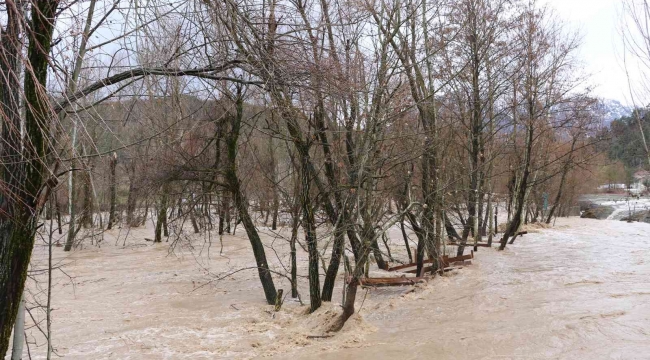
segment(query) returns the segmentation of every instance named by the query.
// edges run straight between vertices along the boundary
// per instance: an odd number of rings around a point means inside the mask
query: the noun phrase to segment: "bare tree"
[[[647,25],[650,18],[650,4],[646,1],[624,0],[622,3],[622,27],[621,31],[623,39],[623,60],[626,72],[630,99],[635,108],[640,107],[647,107],[650,103],[648,96],[650,93],[650,84],[648,76],[648,71],[650,68],[650,30]],[[643,147],[650,166],[650,148],[648,145],[645,132],[642,125],[641,115],[638,111],[634,111],[633,114],[639,128]],[[631,70],[636,70],[640,71],[639,76],[631,75]],[[629,55],[633,59],[628,59]]]

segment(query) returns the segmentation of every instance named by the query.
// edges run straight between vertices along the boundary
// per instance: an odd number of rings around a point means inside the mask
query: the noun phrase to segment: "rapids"
[[[403,301],[390,312],[362,312],[365,319],[379,329],[368,337],[363,348],[343,349],[323,354],[300,351],[294,359],[394,359],[398,360],[419,359],[650,359],[650,224],[571,218],[558,220],[556,227],[522,237],[505,251],[483,250],[478,252],[473,266],[467,267],[455,275],[434,283],[423,292],[415,295],[412,301]]]

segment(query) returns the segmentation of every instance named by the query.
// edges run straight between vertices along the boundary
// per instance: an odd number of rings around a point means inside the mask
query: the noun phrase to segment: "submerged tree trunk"
[[[345,293],[345,301],[343,305],[343,313],[338,317],[335,320],[330,326],[328,330],[330,332],[336,332],[342,329],[346,321],[354,314],[355,310],[355,304],[357,291],[359,282],[358,280],[360,275],[352,278],[348,284]]]
[[[345,323],[355,312],[355,305],[357,290],[358,290],[359,280],[362,276],[367,263],[370,249],[371,239],[366,238],[370,234],[368,226],[362,234],[362,239],[361,243],[367,245],[360,249],[359,258],[356,262],[355,267],[349,279],[345,293],[345,299],[343,305],[343,313],[338,317],[334,321],[329,327],[328,332],[335,332],[341,330]]]
[[[363,231],[361,235],[362,239],[361,243],[365,245],[361,250],[359,259],[356,263],[355,268],[351,274],[345,294],[345,298],[343,306],[343,313],[338,317],[334,321],[327,330],[331,332],[340,330],[348,319],[354,314],[355,308],[355,303],[359,280],[363,274],[366,265],[368,260],[368,256],[371,249],[369,244],[372,244],[373,240],[370,236],[376,236],[377,233],[370,223],[365,222]],[[382,234],[392,227],[399,219],[395,219],[384,224],[383,227],[379,230]],[[406,216],[410,214],[410,207],[405,209]]]

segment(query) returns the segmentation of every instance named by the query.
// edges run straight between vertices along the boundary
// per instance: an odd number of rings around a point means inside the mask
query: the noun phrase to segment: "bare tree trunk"
[[[454,226],[445,211],[444,215],[443,216],[445,225],[445,229],[449,238],[453,238],[457,240],[460,240],[461,238],[458,234]]]
[[[68,200],[69,202],[68,207],[69,213],[68,230],[64,251],[71,251],[77,231],[76,230],[75,220],[76,216],[76,206],[75,202],[76,198],[75,194],[76,180],[76,170],[71,170],[69,175],[68,186]],[[73,159],[71,162],[71,169],[75,169],[74,168],[76,162],[73,157]],[[76,126],[75,124],[73,139],[73,145],[76,138]]]
[[[86,158],[82,162],[84,166],[83,179],[83,213],[82,211],[80,222],[84,228],[90,228],[94,226],[93,216],[95,211],[94,206],[95,202],[94,191],[92,180],[92,175],[93,167],[90,163],[90,159]],[[82,153],[85,157],[87,154],[85,144],[82,143]]]
[[[371,230],[371,239],[372,237],[371,244],[370,243],[373,253],[373,255],[377,263],[378,268],[383,270],[387,270],[388,269],[388,265],[384,259],[382,254],[379,248],[377,236],[375,236],[374,230],[375,229]]]
[[[481,156],[482,118],[481,108],[480,83],[481,71],[483,62],[479,42],[481,41],[478,26],[479,19],[474,3],[470,2],[468,5],[468,38],[471,57],[470,63],[471,75],[471,101],[470,152],[469,156],[470,164],[468,200],[467,206],[468,216],[467,229],[463,231],[463,237],[457,251],[457,256],[461,256],[464,252],[464,248],[470,229],[474,237],[475,245],[480,237],[478,230],[478,210],[480,194]]]
[[[419,225],[415,216],[411,213],[407,211],[406,215],[416,236],[418,240],[416,251],[416,261],[417,265],[416,270],[417,277],[421,275],[423,269],[424,253],[424,249],[425,235],[423,229]]]
[[[1,156],[5,160],[0,166],[0,178],[3,187],[17,189],[10,196],[5,192],[0,192],[0,207],[4,215],[0,215],[0,295],[0,358],[5,358],[9,345],[9,339],[20,305],[35,238],[38,217],[51,187],[46,186],[43,193],[39,196],[43,183],[45,168],[43,161],[48,154],[45,136],[49,131],[42,128],[51,121],[47,96],[41,92],[46,89],[48,60],[55,23],[54,18],[58,5],[58,0],[45,0],[32,2],[30,30],[24,35],[28,40],[27,60],[32,70],[24,76],[24,97],[26,105],[24,124],[24,142],[31,144],[22,148],[21,134],[15,130],[21,128],[19,101],[20,77],[16,70],[22,55],[22,47],[20,42],[22,14],[9,7],[5,10],[7,24],[0,40],[0,108],[3,118]]]
[[[569,172],[571,162],[577,140],[577,136],[573,138],[571,150],[569,154],[566,162],[564,165],[557,194],[556,195],[555,199],[546,219],[546,223],[550,224],[553,217],[562,197],[562,193],[568,172]]]
[[[227,191],[224,195],[224,202],[225,222],[226,225],[225,228],[226,233],[230,234],[231,232],[231,194]]]
[[[530,172],[530,165],[531,161],[534,136],[534,127],[531,119],[530,122],[528,125],[526,143],[526,151],[524,161],[524,168],[520,183],[519,183],[518,188],[516,210],[500,242],[499,250],[504,250],[508,241],[509,237],[514,236],[516,232],[520,227],[525,206],[526,194],[528,183],[528,179]],[[531,115],[534,112],[530,111]]]
[[[488,113],[489,127],[488,129],[490,142],[484,152],[488,153],[489,163],[487,171],[487,179],[486,192],[488,193],[486,217],[483,224],[484,233],[487,230],[488,241],[487,241],[489,248],[492,245],[494,233],[496,230],[496,220],[493,227],[493,208],[492,205],[494,196],[493,173],[495,159],[494,158],[494,138],[495,134],[494,123],[495,116],[494,112],[495,92],[495,85],[492,76],[492,63],[489,59],[486,63],[486,70],[488,85]],[[494,216],[496,219],[496,214]]]
[[[487,222],[489,223],[488,228],[488,240],[487,242],[489,247],[491,247],[493,239],[494,231],[497,230],[493,227],[493,223],[496,227],[496,220],[494,223],[492,220],[493,215],[492,198],[491,193],[488,198],[488,215]]]
[[[489,209],[491,202],[491,194],[488,193],[488,198],[484,205],[486,206],[481,206],[482,210],[480,211],[483,213],[483,217],[481,221],[481,225],[480,232],[481,236],[486,236],[487,234],[488,224],[491,220],[489,215],[490,211]]]
[[[46,317],[46,330],[47,344],[46,359],[49,360],[51,359],[51,355],[53,351],[52,332],[51,328],[52,323],[52,319],[51,315],[52,311],[52,290],[53,284],[52,280],[53,264],[53,242],[52,244],[53,236],[53,232],[51,228],[52,222],[50,222],[49,236],[48,241],[48,269],[47,273],[48,277],[47,284],[47,290]]]
[[[164,194],[165,198],[165,207],[161,210],[163,210],[162,227],[163,231],[163,236],[168,238],[169,236],[168,221],[168,216],[167,212],[169,207],[169,190],[166,190],[168,191]]]
[[[236,114],[228,114],[231,128],[226,143],[227,143],[228,163],[225,170],[225,177],[230,189],[240,218],[244,226],[254,254],[257,266],[259,276],[265,295],[268,304],[274,304],[277,293],[271,274],[266,257],[264,247],[256,228],[248,212],[248,203],[241,189],[240,181],[237,175],[236,159],[238,146],[238,140],[243,114],[243,101],[239,95],[236,104]]]
[[[18,310],[15,322],[13,334],[14,334],[11,360],[22,360],[23,346],[25,342],[25,327],[24,329],[25,321],[25,306],[24,293],[20,300],[20,304]]]
[[[308,157],[302,156],[301,181],[301,198],[303,217],[303,229],[305,233],[305,240],[307,244],[308,252],[308,271],[310,294],[310,312],[317,310],[321,305],[320,281],[319,276],[319,255],[318,251],[314,215],[310,192],[311,184],[310,173],[308,167]],[[308,149],[302,149],[303,151],[308,152]]]
[[[50,197],[50,199],[47,206],[45,210],[45,220],[50,220],[53,218],[54,214],[54,203],[53,205],[52,200]]]
[[[337,273],[342,255],[344,250],[345,234],[343,223],[347,221],[343,219],[339,219],[333,231],[334,235],[334,241],[332,251],[332,258],[327,269],[325,280],[323,285],[322,298],[323,301],[331,301],[332,297]]]
[[[94,211],[93,202],[93,197],[91,185],[91,179],[90,168],[86,167],[85,171],[83,173],[83,210],[81,216],[80,222],[84,228],[89,228],[93,226],[93,215]]]
[[[368,261],[368,256],[371,249],[369,245],[373,242],[370,236],[376,236],[376,231],[369,223],[365,223],[362,233],[362,244],[366,245],[361,250],[359,259],[356,263],[355,268],[349,281],[347,289],[345,293],[345,298],[343,306],[343,312],[330,326],[328,331],[332,332],[340,330],[348,319],[354,314],[355,308],[355,303],[359,280],[363,274],[364,270]],[[379,230],[383,233],[386,231],[396,223],[397,219],[396,220],[385,224],[383,228]],[[406,208],[405,212],[409,219],[413,219],[414,217],[410,212],[410,208]],[[421,269],[417,271],[420,273]],[[424,237],[420,235],[422,239]]]
[[[375,234],[375,231],[366,223],[362,235],[362,243],[367,245],[361,249],[359,258],[351,275],[345,294],[345,300],[343,306],[343,312],[330,326],[328,330],[330,332],[335,332],[340,330],[348,319],[355,313],[355,303],[359,280],[364,273],[364,269],[367,263],[370,249],[368,245],[372,243],[370,236]],[[385,224],[385,228],[381,230],[382,232],[386,230],[395,223]],[[406,209],[406,215],[410,214],[409,209]],[[415,217],[411,215],[410,219]]]
[[[109,161],[109,186],[110,198],[109,217],[107,229],[109,230],[112,229],[113,224],[117,221],[116,217],[117,189],[116,169],[117,163],[117,155],[114,151]]]
[[[650,149],[647,142],[643,126],[641,117],[638,110],[635,109],[633,112],[637,124],[639,128],[639,133],[640,131],[644,151],[646,155],[646,157],[648,161],[648,165],[650,165]],[[647,2],[646,4],[646,11],[647,9]],[[646,15],[650,17],[650,14]]]
[[[300,208],[298,204],[295,204],[292,210],[292,227],[290,243],[291,269],[291,288],[292,298],[298,298],[297,279],[297,272],[296,243],[298,236],[298,230],[300,222]]]
[[[74,225],[76,215],[74,210],[77,197],[75,191],[75,172],[74,168],[77,163],[76,158],[76,147],[78,128],[78,121],[75,117],[73,120],[73,129],[71,149],[71,157],[72,159],[70,167],[72,171],[69,175],[69,188],[70,218],[67,241],[63,251],[70,251],[72,245],[77,232]],[[66,86],[66,93],[70,94],[76,91],[78,78],[81,72],[83,60],[86,53],[86,47],[91,28],[96,0],[91,0],[89,7],[84,30],[80,45],[75,56],[74,65],[72,72],[69,76]],[[58,115],[61,122],[65,117],[67,112],[60,112]]]
[[[176,209],[177,209],[176,213],[176,217],[179,218],[181,218],[182,217],[184,213],[182,207],[183,202],[183,198],[182,195],[178,198],[177,202],[177,206]]]
[[[146,199],[145,202],[145,207],[141,221],[136,225],[139,226],[145,226],[146,224],[147,219],[149,215],[149,208],[150,204],[149,199]]]
[[[62,225],[61,214],[60,205],[59,205],[57,196],[56,191],[53,191],[53,195],[52,197],[55,209],[56,217],[57,221],[58,233],[60,236],[62,233]]]
[[[197,222],[195,214],[193,209],[190,209],[189,212],[190,220],[193,227],[194,233],[200,233],[200,228]]]
[[[385,232],[381,234],[382,240],[386,248],[389,261],[394,261],[390,248],[388,239]],[[384,269],[387,270],[388,268]]]
[[[225,217],[226,210],[225,199],[225,192],[221,193],[221,198],[219,212],[219,224],[218,233],[219,235],[223,235],[225,228],[224,229]]]
[[[277,230],[278,217],[279,211],[279,200],[277,188],[274,185],[273,193],[273,197],[272,212],[273,210],[272,224],[271,229],[273,230]]]
[[[155,232],[154,242],[159,243],[161,242],[163,233],[163,228],[166,228],[167,217],[168,203],[168,194],[169,192],[167,183],[162,186],[162,192],[160,202],[158,209],[158,213],[157,218]],[[169,235],[166,230],[164,236],[168,237]]]
[[[207,191],[207,186],[203,185],[203,199],[204,215],[207,220],[207,225],[203,226],[209,230],[212,230],[213,226],[212,222],[211,205],[211,197],[209,193],[209,191]]]
[[[264,202],[264,205],[261,210],[262,211],[262,215],[264,215],[264,225],[267,226],[268,226],[268,221],[270,214],[271,210],[268,205],[269,205],[268,202]]]
[[[402,234],[409,260],[410,263],[413,263],[413,259],[410,247],[409,240],[409,239],[406,233],[405,228],[404,220],[402,217],[400,220],[400,226]]]
[[[136,182],[135,165],[131,163],[131,171],[129,185],[129,191],[127,201],[126,218],[126,222],[127,226],[134,227],[139,225],[136,218],[135,214],[137,203],[138,190],[136,186]]]

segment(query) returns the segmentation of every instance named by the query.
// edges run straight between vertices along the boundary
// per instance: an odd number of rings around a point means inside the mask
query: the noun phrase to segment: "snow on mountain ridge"
[[[600,99],[598,109],[600,113],[601,111],[603,123],[608,126],[612,121],[632,114],[632,107],[624,105],[618,100],[608,99]]]

